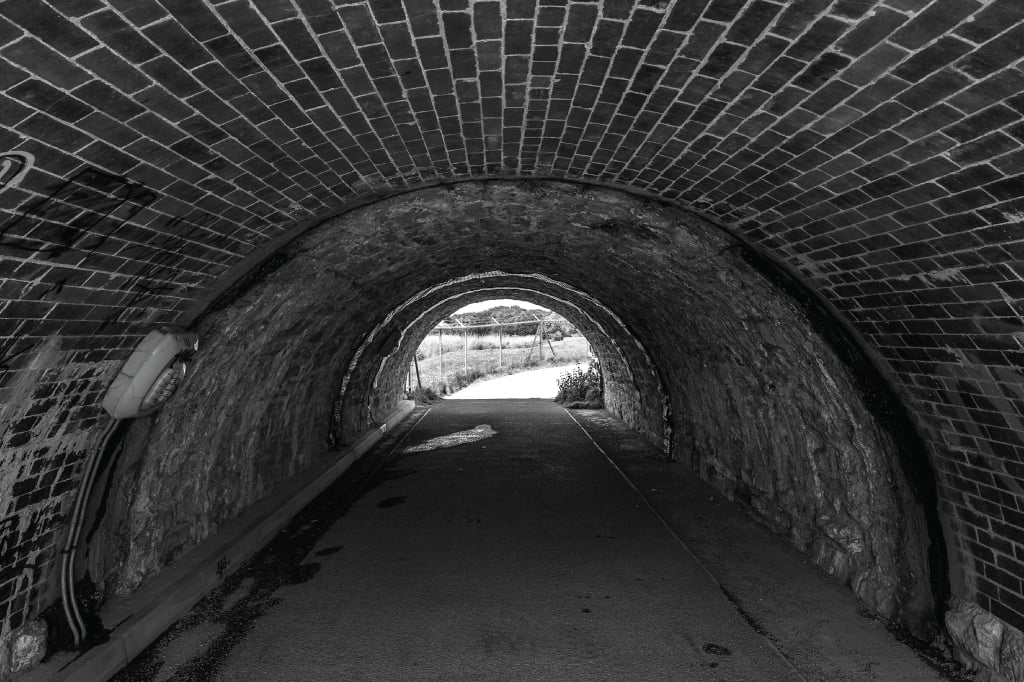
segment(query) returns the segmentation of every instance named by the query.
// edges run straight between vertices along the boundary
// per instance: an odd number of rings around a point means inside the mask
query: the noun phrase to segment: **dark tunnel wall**
[[[135,342],[154,324],[193,321],[207,302],[276,246],[318,221],[359,204],[440,182],[503,177],[564,179],[609,185],[702,211],[798,275],[851,323],[894,384],[931,454],[950,540],[955,596],[1018,628],[1024,627],[1024,324],[1022,320],[1024,124],[1024,9],[1017,0],[671,0],[664,2],[528,0],[373,0],[337,5],[327,0],[190,2],[163,0],[20,0],[0,4],[0,507],[0,646],[51,597],[55,552],[86,456],[98,446],[100,394]]]
[[[398,402],[410,352],[426,332],[454,304],[437,305],[453,295],[487,296],[480,286],[528,288],[536,300],[563,299],[559,306],[582,324],[619,374],[636,388],[620,396],[617,409],[658,443],[668,427],[674,452],[725,493],[750,505],[756,514],[856,592],[873,609],[927,639],[936,631],[928,552],[941,549],[941,537],[929,537],[924,510],[905,474],[892,440],[859,399],[852,376],[792,303],[740,257],[730,240],[709,225],[676,210],[615,192],[570,185],[492,182],[425,190],[363,208],[323,224],[288,248],[280,265],[231,305],[204,320],[202,349],[181,395],[155,420],[143,454],[130,456],[135,468],[119,475],[103,544],[121,548],[96,577],[108,593],[124,593],[324,452],[332,429],[331,409],[340,391],[344,436],[374,425]],[[530,274],[476,273],[485,267],[514,267]],[[662,424],[666,394],[672,423]]]

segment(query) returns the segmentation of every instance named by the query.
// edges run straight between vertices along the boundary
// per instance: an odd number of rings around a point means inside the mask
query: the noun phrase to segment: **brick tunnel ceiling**
[[[0,5],[0,281],[2,442],[10,462],[0,484],[1,510],[21,531],[53,523],[73,491],[76,467],[93,440],[100,392],[139,335],[156,323],[192,322],[216,296],[282,245],[325,219],[378,200],[439,183],[501,179],[564,180],[616,188],[698,212],[792,271],[852,325],[893,384],[926,441],[959,570],[953,590],[1020,627],[1024,622],[1024,459],[1024,281],[1024,70],[1024,6],[1016,0],[704,0],[646,3],[550,0],[250,1],[88,0],[66,3],[21,0]],[[8,614],[26,613],[24,599],[8,603]],[[26,545],[18,556],[35,559],[41,547]],[[38,465],[51,448],[61,463]]]

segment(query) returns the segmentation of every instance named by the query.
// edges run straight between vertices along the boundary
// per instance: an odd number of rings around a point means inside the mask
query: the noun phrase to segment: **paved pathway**
[[[862,680],[933,680],[939,678],[876,624],[858,617],[853,607],[827,592],[823,600],[851,613],[833,637],[843,639],[856,629],[860,648],[824,649],[804,634],[811,650],[782,657],[748,612],[745,617],[567,411],[548,401],[527,400],[502,402],[462,400],[436,404],[393,449],[394,453],[374,475],[369,466],[362,490],[340,504],[334,500],[350,493],[332,492],[314,504],[248,569],[244,569],[116,679],[121,680],[288,680],[668,680],[683,681]],[[812,571],[795,559],[775,576],[762,577],[783,588],[799,590]],[[644,452],[635,437],[605,433],[607,426],[595,422],[595,438],[623,451]],[[824,609],[811,615],[826,632],[829,617]],[[787,572],[804,577],[786,588]]]
[[[573,366],[561,366],[528,371],[484,381],[478,381],[450,395],[448,399],[464,400],[469,399],[521,399],[536,398],[553,399],[558,393],[557,380],[560,375],[571,370]]]

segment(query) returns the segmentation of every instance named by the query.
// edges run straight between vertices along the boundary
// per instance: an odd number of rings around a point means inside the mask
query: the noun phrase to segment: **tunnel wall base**
[[[284,482],[273,494],[247,510],[151,579],[146,581],[128,597],[107,601],[100,613],[104,625],[113,626],[108,637],[69,663],[60,662],[59,678],[70,680],[107,680],[125,667],[198,602],[261,549],[298,514],[386,434],[409,416],[416,407],[411,401],[401,401],[396,409],[386,415],[380,427],[364,432],[350,447],[331,453],[322,466],[314,466]]]
[[[937,632],[929,563],[930,541],[923,511],[901,466],[896,442],[860,401],[849,399],[859,393],[853,374],[807,326],[777,323],[776,315],[791,316],[799,313],[760,297],[751,297],[753,316],[746,321],[755,333],[731,336],[727,344],[701,342],[692,346],[683,363],[688,381],[687,390],[680,394],[676,412],[682,419],[675,452],[705,479],[729,497],[744,503],[769,527],[786,537],[822,569],[849,587],[874,611],[903,625],[919,638],[930,642]]]
[[[974,604],[958,598],[953,598],[945,618],[946,629],[952,640],[954,655],[971,671],[984,670],[993,672],[1000,677],[990,678],[991,682],[1024,682],[1024,633],[1005,623],[997,617]]]

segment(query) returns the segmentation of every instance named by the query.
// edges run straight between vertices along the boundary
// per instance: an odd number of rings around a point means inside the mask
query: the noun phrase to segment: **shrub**
[[[419,404],[433,404],[441,399],[431,387],[417,387],[407,394],[407,399],[413,400]]]
[[[461,389],[486,376],[486,373],[479,369],[473,368],[467,372],[463,371],[458,371],[452,379],[449,385],[450,392],[453,393]]]
[[[602,378],[599,364],[595,361],[591,362],[585,370],[579,364],[573,369],[560,375],[557,381],[559,390],[556,401],[571,408],[599,408],[603,406],[602,385]]]

